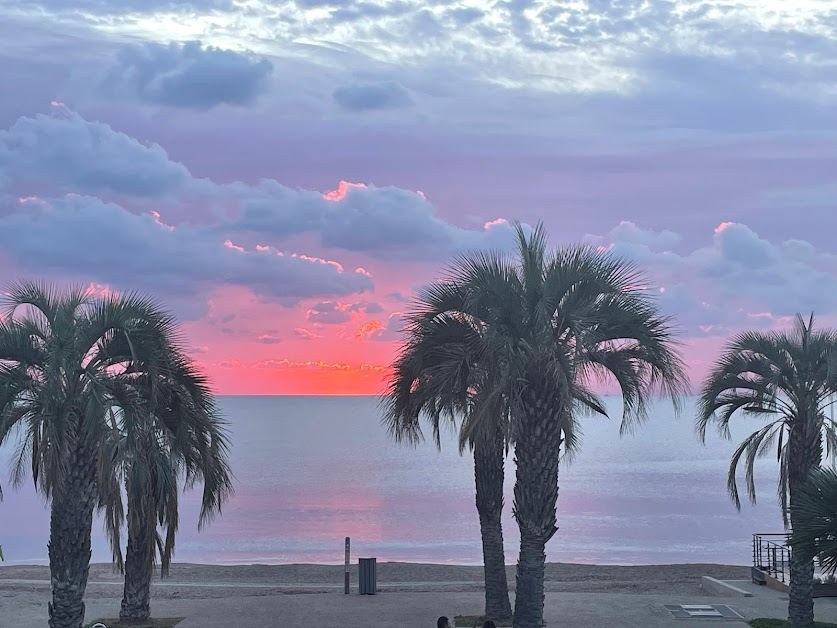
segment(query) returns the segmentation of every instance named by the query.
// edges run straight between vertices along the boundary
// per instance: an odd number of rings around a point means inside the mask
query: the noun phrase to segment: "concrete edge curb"
[[[712,595],[724,596],[753,597],[753,594],[726,582],[707,576],[701,576],[701,589]]]

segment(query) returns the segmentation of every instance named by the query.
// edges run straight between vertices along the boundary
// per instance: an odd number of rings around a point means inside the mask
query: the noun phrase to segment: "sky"
[[[188,349],[221,394],[378,394],[398,345],[402,317],[418,287],[439,277],[451,256],[476,249],[512,250],[512,222],[544,223],[555,246],[585,241],[641,264],[663,312],[675,317],[690,375],[696,385],[728,338],[739,330],[786,328],[796,312],[815,312],[823,325],[837,324],[837,3],[830,0],[667,1],[663,0],[484,1],[346,0],[0,0],[0,279],[38,278],[81,284],[98,293],[141,290],[159,299],[181,319]]]

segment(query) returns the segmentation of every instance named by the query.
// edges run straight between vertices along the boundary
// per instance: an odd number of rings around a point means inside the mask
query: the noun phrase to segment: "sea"
[[[199,492],[183,494],[175,561],[222,564],[343,563],[345,537],[351,538],[351,560],[375,556],[378,560],[457,564],[481,564],[479,523],[474,501],[473,460],[467,451],[460,456],[453,428],[444,433],[440,450],[430,440],[415,447],[394,443],[383,426],[377,397],[356,396],[228,396],[218,400],[229,425],[235,492],[219,517],[198,531]],[[713,429],[702,444],[694,431],[694,398],[687,401],[678,416],[668,402],[655,404],[646,422],[629,434],[620,436],[621,399],[607,398],[612,418],[583,417],[583,441],[575,457],[562,463],[559,476],[558,531],[547,546],[547,561],[595,564],[751,563],[753,534],[783,531],[776,495],[777,464],[774,454],[756,463],[757,506],[744,501],[739,512],[731,502],[725,486],[729,459],[738,441],[759,427],[759,420],[741,417],[734,423],[731,440],[722,439]],[[46,564],[50,512],[29,479],[15,490],[7,474],[16,449],[9,443],[0,450],[0,482],[5,494],[0,506],[0,540],[7,564]],[[506,465],[504,532],[507,563],[515,563],[519,538],[511,510],[515,465],[511,454]],[[93,561],[109,561],[111,556],[99,518],[94,522]]]

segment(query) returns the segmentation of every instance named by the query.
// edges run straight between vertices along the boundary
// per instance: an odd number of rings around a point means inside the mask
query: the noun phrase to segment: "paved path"
[[[366,596],[328,592],[295,595],[222,597],[214,599],[158,599],[153,601],[154,614],[160,616],[183,616],[187,618],[177,628],[305,628],[313,626],[328,628],[367,628],[371,626],[406,628],[432,628],[438,615],[470,614],[479,612],[484,596],[479,592],[397,592]],[[753,591],[753,597],[724,598],[707,596],[699,592],[693,595],[675,594],[628,594],[554,592],[546,594],[545,615],[549,627],[588,628],[697,628],[711,626],[743,628],[744,623],[715,620],[675,620],[662,608],[667,604],[728,604],[748,619],[756,617],[781,617],[786,615],[788,595],[744,582],[735,585]],[[25,592],[4,590],[0,581],[0,613],[4,628],[41,628],[45,626],[47,595],[40,591]],[[114,616],[118,613],[119,600],[115,597],[88,600],[87,618]],[[816,599],[815,607],[818,620],[837,622],[837,599]]]

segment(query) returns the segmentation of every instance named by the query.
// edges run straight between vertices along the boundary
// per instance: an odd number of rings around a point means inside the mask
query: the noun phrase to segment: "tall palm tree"
[[[141,621],[150,617],[150,588],[155,558],[159,552],[162,576],[167,575],[174,548],[178,522],[178,496],[182,479],[187,489],[199,481],[204,485],[199,523],[200,528],[216,514],[232,491],[231,474],[228,463],[226,430],[205,379],[179,351],[172,350],[170,357],[171,375],[154,380],[144,377],[135,379],[132,384],[142,397],[155,400],[140,413],[122,411],[115,415],[109,454],[109,464],[101,466],[105,477],[100,478],[100,499],[117,566],[123,567],[120,539],[123,511],[121,487],[123,482],[128,503],[128,542],[124,563],[125,583],[120,615],[122,620]],[[164,538],[157,531],[158,524],[166,530]]]
[[[837,469],[820,467],[813,470],[804,484],[798,490],[793,508],[796,512],[796,525],[793,529],[790,542],[798,549],[798,558],[805,562],[817,558],[822,569],[827,574],[833,575],[837,570]]]
[[[813,315],[806,321],[798,315],[795,326],[790,332],[746,332],[738,335],[728,344],[704,382],[696,422],[702,439],[709,424],[714,422],[722,435],[730,437],[729,423],[734,415],[742,414],[766,418],[768,423],[742,441],[733,454],[729,469],[727,485],[731,500],[740,508],[736,471],[743,463],[748,496],[755,504],[754,463],[758,457],[768,455],[775,444],[779,466],[778,493],[785,525],[793,529],[802,523],[794,506],[800,490],[811,471],[821,464],[824,436],[830,450],[837,441],[834,423],[826,417],[824,410],[831,396],[837,392],[837,335],[829,330],[813,330]],[[805,546],[791,543],[788,619],[793,627],[807,627],[814,622],[812,591],[813,561],[803,558],[809,553]]]
[[[555,532],[559,463],[562,453],[577,446],[579,412],[586,409],[605,414],[604,405],[588,385],[605,375],[617,383],[623,394],[623,430],[646,416],[650,394],[658,389],[676,400],[686,384],[668,320],[659,314],[645,287],[645,277],[628,262],[587,247],[568,247],[548,254],[544,229],[539,225],[530,236],[517,224],[518,254],[516,261],[489,254],[470,256],[456,261],[447,278],[433,289],[429,318],[467,319],[479,331],[469,343],[469,354],[490,377],[483,378],[482,398],[504,402],[510,418],[508,435],[514,446],[517,467],[513,511],[520,530],[521,544],[518,561],[514,624],[516,628],[539,628],[543,622],[545,547]],[[482,411],[465,414],[462,434],[471,435],[490,414],[491,403],[484,403]]]
[[[435,444],[441,449],[440,435],[444,421],[455,425],[458,418],[481,412],[484,402],[492,405],[477,430],[461,435],[460,454],[467,445],[473,453],[477,509],[479,517],[482,542],[485,588],[485,617],[496,622],[509,621],[512,616],[506,571],[502,526],[507,410],[501,398],[493,402],[480,393],[490,388],[483,380],[491,375],[481,368],[469,351],[475,335],[481,333],[471,319],[433,315],[432,295],[434,291],[432,286],[421,292],[415,311],[408,318],[407,337],[394,363],[387,393],[384,397],[385,420],[391,434],[396,440],[416,444],[423,439],[419,418],[423,413],[430,420]]]
[[[113,428],[107,417],[114,407],[127,413],[141,412],[149,400],[130,393],[125,381],[132,375],[145,374],[154,380],[169,373],[169,347],[177,342],[175,321],[154,302],[137,295],[95,297],[78,288],[61,291],[48,284],[23,282],[10,286],[5,293],[6,317],[0,323],[0,445],[19,427],[22,436],[12,480],[19,484],[25,476],[28,458],[35,486],[48,498],[51,507],[49,557],[53,596],[48,608],[50,628],[81,628],[84,612],[84,596],[89,571],[92,517],[97,502],[99,466],[106,462],[107,440]]]

